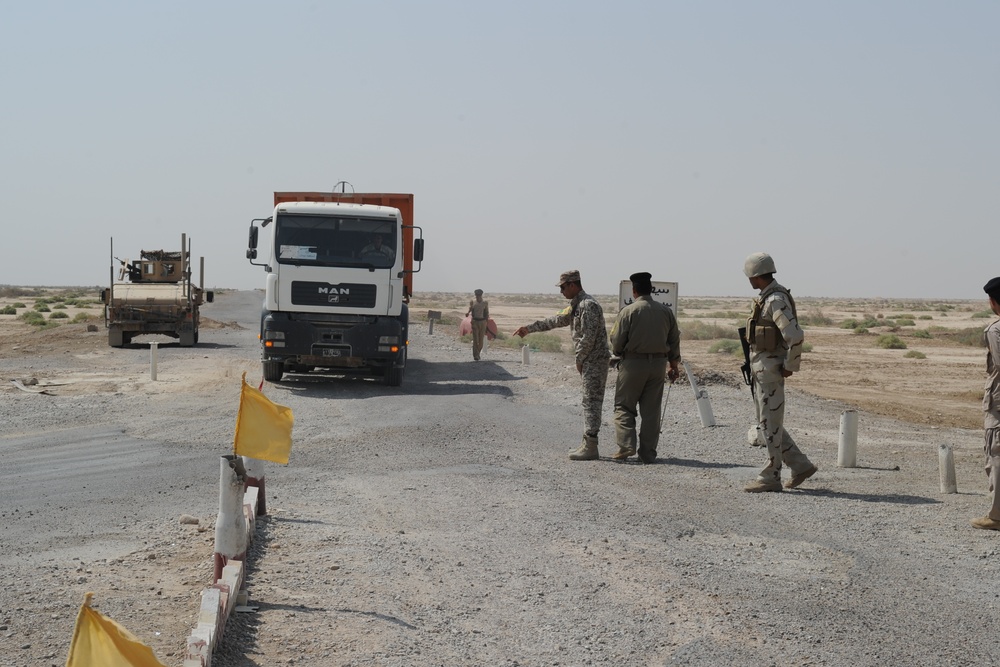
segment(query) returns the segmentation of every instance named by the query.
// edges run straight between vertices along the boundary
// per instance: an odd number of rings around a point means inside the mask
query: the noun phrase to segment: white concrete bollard
[[[850,468],[856,467],[857,463],[857,444],[858,416],[856,410],[845,410],[841,416],[839,438],[837,466],[841,467]]]
[[[262,516],[266,515],[265,471],[264,461],[244,456],[242,458],[246,473],[246,485],[249,487],[258,487],[258,493],[257,516]]]
[[[158,341],[154,341],[150,343],[150,377],[151,381],[157,381],[158,352]]]
[[[699,386],[688,365],[685,361],[681,361],[689,382],[693,390],[701,422],[703,427],[711,427],[716,425],[713,411],[707,390],[703,387]]]
[[[522,364],[526,365],[530,365],[530,346],[526,344],[522,346]]]
[[[950,446],[946,444],[942,444],[939,448],[940,486],[941,492],[947,494],[953,494],[957,493],[957,485],[953,452]]]
[[[246,482],[246,473],[240,456],[226,455],[220,457],[219,509],[215,530],[214,581],[219,579],[226,564],[231,560],[245,560],[247,545],[246,524],[243,511],[243,499]]]

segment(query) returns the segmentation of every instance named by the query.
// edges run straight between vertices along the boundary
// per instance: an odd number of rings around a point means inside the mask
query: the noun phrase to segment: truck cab
[[[408,307],[414,260],[422,261],[423,239],[411,240],[415,229],[406,218],[412,210],[412,195],[364,195],[337,193],[276,193],[272,217],[251,222],[248,258],[255,264],[257,241],[262,230],[271,241],[269,255],[263,266],[266,274],[260,333],[263,375],[266,381],[279,382],[285,373],[305,373],[317,370],[335,373],[381,376],[389,387],[401,384],[407,359]],[[402,197],[403,208],[370,202],[372,198],[390,203]]]

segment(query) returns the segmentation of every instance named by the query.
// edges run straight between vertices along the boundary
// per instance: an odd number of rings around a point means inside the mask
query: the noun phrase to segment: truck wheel
[[[262,361],[262,367],[263,377],[266,381],[275,383],[280,382],[283,374],[283,363],[280,361]]]
[[[384,382],[386,386],[397,387],[401,385],[404,373],[406,360],[406,348],[404,348],[402,356],[402,362],[399,367],[394,364],[387,367],[385,373]]]

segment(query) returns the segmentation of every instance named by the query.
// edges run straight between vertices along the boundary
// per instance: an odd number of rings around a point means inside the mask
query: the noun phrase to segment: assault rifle
[[[751,392],[753,392],[754,385],[753,376],[751,371],[750,358],[750,344],[747,335],[747,327],[740,327],[738,331],[743,351],[745,363],[740,368],[745,384],[751,387]]]

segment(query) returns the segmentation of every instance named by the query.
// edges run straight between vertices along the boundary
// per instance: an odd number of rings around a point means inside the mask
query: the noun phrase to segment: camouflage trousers
[[[596,437],[601,427],[603,403],[609,367],[609,359],[605,357],[594,360],[589,360],[583,363],[582,372],[582,402],[585,424],[585,435]]]
[[[806,471],[812,467],[812,463],[799,449],[794,440],[783,427],[785,402],[784,387],[784,377],[776,381],[769,378],[764,373],[754,372],[755,384],[754,395],[759,435],[767,449],[769,460],[767,465],[759,474],[759,479],[767,482],[780,481],[782,464],[788,465],[793,475]]]
[[[984,438],[984,451],[986,455],[986,471],[989,482],[989,490],[992,494],[992,503],[988,515],[991,519],[1000,520],[1000,472],[1000,428],[986,428]]]

